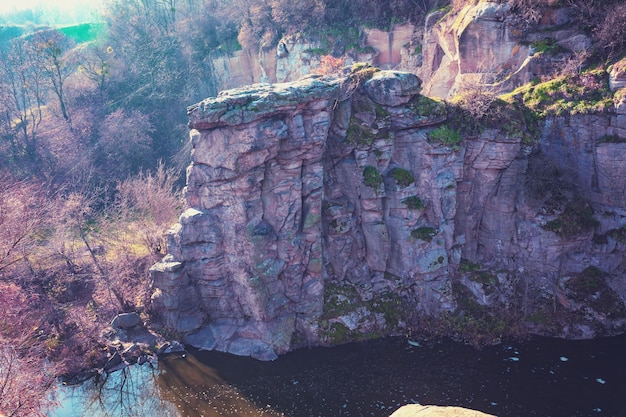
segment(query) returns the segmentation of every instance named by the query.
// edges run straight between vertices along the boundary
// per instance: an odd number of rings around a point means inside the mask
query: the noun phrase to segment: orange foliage
[[[344,68],[345,64],[345,60],[342,58],[336,58],[331,55],[323,55],[320,60],[320,64],[318,68],[313,72],[320,75],[327,75],[336,74],[340,72]]]

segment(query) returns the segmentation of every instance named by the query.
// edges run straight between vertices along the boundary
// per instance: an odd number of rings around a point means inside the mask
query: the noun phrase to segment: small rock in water
[[[562,362],[565,362],[569,360],[567,357],[563,356],[561,356],[560,359]]]

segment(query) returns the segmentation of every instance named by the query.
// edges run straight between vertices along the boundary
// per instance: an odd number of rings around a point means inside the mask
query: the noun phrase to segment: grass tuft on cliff
[[[431,143],[435,143],[450,147],[457,148],[462,141],[462,137],[460,131],[452,128],[447,125],[443,125],[433,130],[428,134],[428,138]]]
[[[585,114],[604,111],[614,106],[614,95],[609,86],[609,77],[606,71],[597,69],[573,75],[563,75],[551,80],[543,82],[534,82],[521,87],[502,97],[505,101],[512,102],[520,98],[524,105],[540,117],[557,116],[572,114]]]

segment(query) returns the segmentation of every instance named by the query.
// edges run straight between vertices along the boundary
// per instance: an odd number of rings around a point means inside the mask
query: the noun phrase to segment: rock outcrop
[[[166,324],[193,346],[270,359],[299,346],[332,344],[406,331],[419,317],[433,317],[456,310],[470,298],[477,304],[546,315],[558,307],[572,316],[556,328],[536,326],[534,332],[571,337],[589,337],[625,329],[625,200],[624,143],[602,142],[602,135],[622,135],[622,106],[602,114],[548,119],[543,125],[542,140],[533,144],[522,143],[522,135],[495,127],[456,143],[437,140],[447,119],[445,104],[419,94],[421,82],[414,74],[359,67],[339,77],[312,76],[295,83],[255,85],[222,93],[189,108],[193,161],[187,171],[186,210],[167,236],[168,255],[151,269],[154,282],[153,306]]]
[[[449,98],[467,86],[486,85],[502,94],[534,78],[552,74],[562,68],[575,53],[588,48],[592,41],[584,32],[571,25],[571,11],[564,7],[549,7],[537,24],[529,25],[521,16],[514,14],[506,2],[484,0],[467,5],[456,11],[445,10],[436,11],[427,16],[424,27],[407,24],[395,24],[387,31],[369,28],[346,28],[351,35],[341,35],[333,42],[324,36],[307,38],[300,35],[287,35],[280,40],[275,48],[264,48],[259,51],[244,50],[211,58],[210,71],[212,81],[220,91],[258,82],[288,82],[297,80],[316,71],[323,55],[331,54],[344,60],[347,66],[355,62],[365,62],[381,68],[411,72],[423,79],[423,94],[432,97]],[[617,89],[624,84],[623,65],[616,65],[613,81]],[[351,44],[346,46],[345,36],[350,37]]]
[[[492,417],[494,416],[479,411],[458,407],[431,406],[427,405],[410,404],[402,407],[395,411],[390,417]]]
[[[550,75],[560,68],[574,53],[589,48],[591,41],[588,36],[567,24],[570,18],[567,8],[549,9],[536,26],[527,25],[518,15],[511,12],[510,7],[506,2],[482,1],[475,4],[467,4],[454,15],[444,11],[432,13],[427,18],[423,41],[423,64],[416,72],[424,81],[424,94],[435,97],[451,97],[467,86],[480,85],[489,85],[500,92],[509,91],[541,75]],[[537,48],[543,46],[549,53]]]

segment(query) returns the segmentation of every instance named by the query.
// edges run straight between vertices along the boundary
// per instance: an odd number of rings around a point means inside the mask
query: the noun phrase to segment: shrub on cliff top
[[[317,69],[313,71],[315,74],[324,75],[330,75],[339,73],[345,65],[345,60],[342,58],[337,58],[330,55],[323,55],[320,59],[320,63]]]

